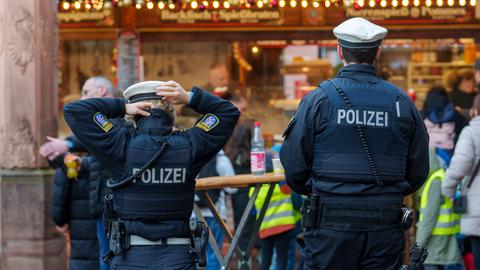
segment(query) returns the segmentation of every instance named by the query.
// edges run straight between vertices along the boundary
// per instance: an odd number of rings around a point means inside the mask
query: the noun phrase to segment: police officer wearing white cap
[[[338,40],[338,54],[344,65],[335,78],[320,83],[318,87],[304,98],[284,133],[285,142],[281,150],[281,160],[285,169],[286,179],[291,188],[300,194],[310,194],[303,209],[304,241],[299,243],[306,269],[397,269],[402,265],[404,248],[404,232],[412,218],[411,212],[402,210],[403,197],[413,193],[422,186],[429,172],[428,137],[421,117],[413,103],[401,89],[382,79],[376,74],[375,65],[380,56],[382,41],[388,30],[361,18],[351,18],[338,26],[332,31]]]
[[[92,154],[96,156],[105,168],[119,173],[107,183],[113,190],[112,196],[106,197],[108,217],[116,217],[109,225],[110,231],[110,253],[103,257],[107,260],[112,258],[112,269],[195,269],[189,225],[189,220],[193,207],[195,179],[201,168],[221,150],[234,128],[239,116],[239,111],[229,102],[212,95],[194,86],[191,92],[187,92],[176,82],[147,81],[133,85],[124,92],[125,99],[88,99],[67,104],[64,109],[66,121],[80,141]],[[173,131],[173,125],[175,118],[174,104],[184,104],[203,115],[194,127],[185,131]],[[110,119],[125,116],[134,122],[135,130],[115,125]]]

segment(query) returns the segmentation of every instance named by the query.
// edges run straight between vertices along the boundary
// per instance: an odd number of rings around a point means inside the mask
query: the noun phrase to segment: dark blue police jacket
[[[287,182],[296,192],[304,194],[315,192],[322,194],[326,197],[344,197],[353,198],[357,196],[373,195],[377,198],[393,199],[401,202],[402,196],[412,193],[422,186],[429,172],[428,145],[428,136],[421,117],[413,103],[403,91],[394,85],[378,77],[373,66],[361,64],[351,64],[341,69],[338,76],[332,81],[346,93],[354,108],[348,107],[331,82],[327,81],[323,82],[303,99],[285,132],[285,142],[281,150],[281,160],[285,169]],[[384,185],[377,184],[368,163],[356,125],[360,125],[364,128],[369,147]]]
[[[139,177],[126,186],[113,191],[114,209],[120,220],[124,222],[128,233],[138,235],[151,240],[173,237],[189,237],[188,223],[193,207],[195,179],[201,168],[220,151],[233,130],[239,117],[239,111],[229,102],[214,96],[198,88],[194,88],[189,107],[200,113],[205,114],[194,127],[183,132],[174,132],[168,141],[166,151]],[[113,125],[108,118],[124,117],[125,113],[125,102],[120,99],[88,99],[67,104],[64,109],[65,118],[74,133],[88,150],[111,172],[120,172],[116,177],[122,179],[130,176],[148,162],[158,149],[164,140],[172,131],[173,120],[164,111],[156,109],[151,110],[151,116],[140,118],[134,131],[126,127]]]

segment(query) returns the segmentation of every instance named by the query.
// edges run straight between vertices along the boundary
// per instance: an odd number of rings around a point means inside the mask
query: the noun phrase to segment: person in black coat
[[[52,207],[52,218],[57,227],[57,230],[65,234],[70,234],[71,248],[69,266],[69,270],[91,270],[98,269],[99,265],[99,250],[96,232],[96,218],[90,214],[88,187],[89,183],[88,179],[89,175],[87,169],[81,167],[76,178],[68,178],[66,172],[62,156],[51,163],[56,169],[54,181]],[[83,163],[87,165],[89,157],[87,157]]]

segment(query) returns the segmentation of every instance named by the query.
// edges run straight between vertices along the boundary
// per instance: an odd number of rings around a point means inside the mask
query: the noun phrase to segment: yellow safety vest
[[[268,207],[260,228],[259,235],[261,239],[287,231],[293,229],[297,220],[297,216],[295,213],[291,198],[291,195],[288,195],[281,192],[279,185],[276,184]],[[268,193],[269,185],[263,185],[260,190],[257,198],[255,201],[255,206],[257,210],[257,218]],[[250,190],[250,195],[254,192],[252,187]]]
[[[453,212],[452,208],[453,208],[452,202],[449,198],[444,196],[444,202],[441,206],[434,229],[433,227],[432,235],[450,235],[455,234],[460,232],[460,226],[459,224],[460,216]],[[420,204],[420,214],[419,221],[422,222],[423,218],[422,214],[425,210],[428,200],[428,195],[431,184],[434,180],[438,180],[442,181],[445,177],[445,173],[443,169],[441,169],[436,171],[430,176],[425,184],[424,188],[422,192]]]

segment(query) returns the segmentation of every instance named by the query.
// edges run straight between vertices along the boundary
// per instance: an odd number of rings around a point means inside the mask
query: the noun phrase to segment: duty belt
[[[320,202],[318,194],[312,194],[304,203],[302,207],[302,227],[309,229],[323,227],[334,227],[340,229],[351,230],[373,230],[386,228],[400,225],[403,227],[410,227],[413,216],[413,210],[392,205],[390,206],[365,203],[366,204],[356,204],[340,202],[330,202],[326,203]]]
[[[158,241],[153,241],[149,240],[137,235],[130,235],[130,246],[138,246],[159,245],[191,245],[191,242],[192,243],[190,238],[169,238],[157,240]]]

